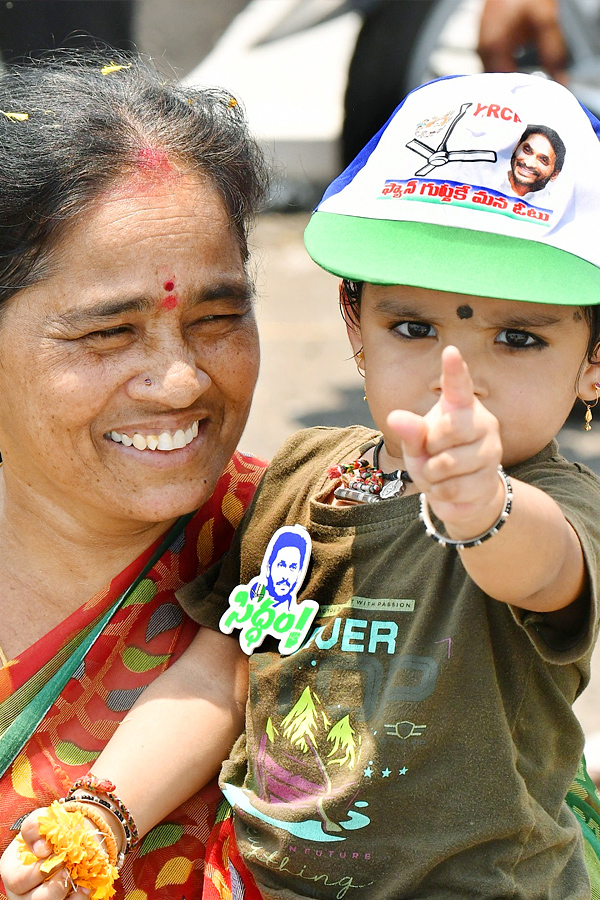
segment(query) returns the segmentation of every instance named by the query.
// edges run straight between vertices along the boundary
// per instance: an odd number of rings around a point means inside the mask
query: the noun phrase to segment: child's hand
[[[37,824],[39,815],[46,813],[46,809],[37,809],[22,822],[21,835],[27,846],[38,858],[39,862],[26,865],[21,861],[17,839],[13,840],[0,859],[0,873],[8,900],[63,900],[67,897],[82,900],[89,900],[89,892],[80,888],[74,891],[66,869],[60,868],[49,876],[40,870],[41,862],[51,855],[52,849],[50,844],[40,835]]]
[[[504,488],[497,474],[502,455],[498,421],[475,396],[469,371],[457,348],[448,346],[442,354],[441,397],[424,417],[402,410],[391,411],[387,421],[389,429],[402,441],[404,463],[417,487],[424,492],[435,515],[442,520],[450,536],[456,539],[469,539],[486,531],[500,515],[504,502]]]

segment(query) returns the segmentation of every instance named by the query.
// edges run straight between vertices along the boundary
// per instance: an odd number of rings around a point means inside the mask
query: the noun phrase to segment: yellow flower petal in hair
[[[13,121],[26,121],[29,117],[29,113],[15,112],[8,112],[0,110],[1,113],[7,118]]]
[[[111,63],[104,65],[101,69],[101,75],[108,75],[122,70],[131,68],[132,64],[118,64],[111,61]]]
[[[118,870],[111,863],[107,855],[85,823],[85,815],[79,810],[70,810],[55,800],[44,814],[38,818],[39,833],[44,836],[52,846],[52,854],[42,862],[40,867],[43,872],[50,874],[58,868],[64,866],[75,884],[89,890],[92,900],[108,900],[116,893],[112,885],[118,876]],[[37,857],[29,851],[24,841],[19,835],[19,857],[25,865],[38,861]]]

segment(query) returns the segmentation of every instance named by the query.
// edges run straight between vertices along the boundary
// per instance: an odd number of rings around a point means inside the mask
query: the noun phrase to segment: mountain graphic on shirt
[[[306,807],[310,812],[316,809],[326,831],[332,832],[342,831],[341,825],[332,817],[332,808],[341,817],[345,817],[350,806],[356,799],[356,789],[363,771],[359,768],[361,741],[347,714],[332,724],[318,696],[307,686],[291,710],[276,726],[272,717],[268,718],[259,746],[254,774],[257,782],[257,795],[270,804],[292,804],[295,809]],[[336,777],[336,773],[343,770],[343,777]]]

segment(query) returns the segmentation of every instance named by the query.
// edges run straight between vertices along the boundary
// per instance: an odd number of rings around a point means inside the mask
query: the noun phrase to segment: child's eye
[[[504,329],[496,336],[496,342],[514,348],[542,347],[548,345],[542,339],[528,332],[514,329]]]
[[[434,327],[426,322],[412,321],[405,321],[395,325],[394,330],[405,338],[418,339],[433,337],[436,335]]]

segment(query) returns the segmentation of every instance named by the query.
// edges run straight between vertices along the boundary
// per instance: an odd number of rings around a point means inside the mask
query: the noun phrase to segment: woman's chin
[[[214,490],[231,454],[222,453],[220,447],[209,456],[209,466],[205,459],[196,458],[186,465],[166,466],[128,465],[125,472],[120,471],[115,491],[108,485],[104,496],[98,506],[113,519],[150,523],[166,522],[198,509],[209,500]],[[127,452],[133,448],[123,448]]]
[[[179,485],[171,491],[151,490],[145,491],[143,497],[132,498],[129,504],[125,503],[118,513],[118,518],[131,522],[151,524],[167,523],[196,510],[203,506],[209,499],[217,482],[202,483],[194,489],[182,490]]]
[[[186,446],[164,451],[138,448],[110,441],[107,447],[111,460],[110,470],[116,478],[111,485],[105,484],[107,505],[112,507],[114,513],[147,522],[166,522],[197,509],[209,500],[226,465],[235,449],[238,435],[219,433],[218,440],[201,428],[197,437]],[[111,490],[116,480],[117,490]]]

